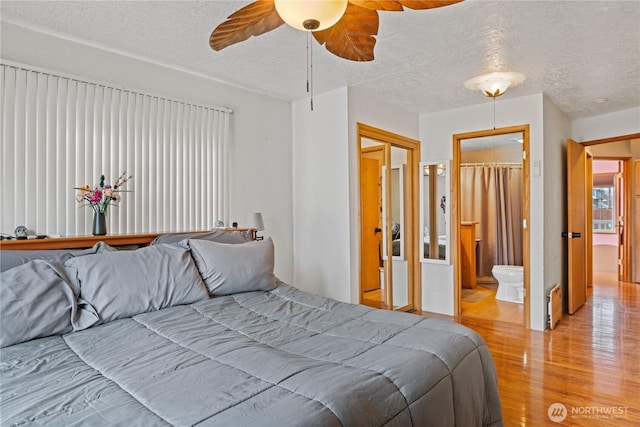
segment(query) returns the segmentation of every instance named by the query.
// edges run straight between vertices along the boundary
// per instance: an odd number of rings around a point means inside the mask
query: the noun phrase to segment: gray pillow
[[[0,348],[37,338],[61,334],[88,327],[98,320],[98,316],[90,305],[78,300],[64,272],[63,266],[53,261],[33,260],[0,274]]]
[[[0,272],[3,272],[14,267],[18,266],[35,259],[51,260],[63,263],[68,259],[74,257],[117,250],[103,242],[97,242],[93,247],[86,249],[71,249],[49,250],[6,250],[0,251]]]
[[[159,245],[126,252],[114,252],[73,258],[66,261],[65,266],[68,273],[80,290],[80,297],[96,308],[102,323],[176,305],[187,304],[208,298],[208,293],[188,250],[176,245]]]
[[[274,266],[274,248],[272,240],[269,238],[262,241],[254,241],[241,244],[228,244],[199,240],[188,240],[188,244],[191,248],[191,253],[203,279],[211,295],[216,296],[253,291],[270,291],[276,287],[276,279],[273,272]]]
[[[237,244],[252,241],[251,231],[226,231],[223,229],[204,232],[198,232],[170,233],[157,236],[150,244],[151,246],[159,244],[170,244],[179,243],[184,240],[191,239],[196,239],[213,241],[221,243]]]

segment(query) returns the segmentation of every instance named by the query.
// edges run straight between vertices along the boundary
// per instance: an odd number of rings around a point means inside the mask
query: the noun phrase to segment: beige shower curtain
[[[461,221],[480,221],[476,226],[476,238],[481,239],[479,246],[479,257],[477,261],[478,276],[491,276],[492,265],[522,265],[522,168],[520,164],[506,165],[462,164],[460,173],[461,191]]]

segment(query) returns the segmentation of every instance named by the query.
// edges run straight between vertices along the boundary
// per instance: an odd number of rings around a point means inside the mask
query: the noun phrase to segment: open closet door
[[[587,158],[585,146],[569,139],[567,145],[567,184],[568,206],[568,231],[566,235],[568,243],[568,314],[574,314],[586,301],[587,281],[587,244],[587,221],[587,202],[591,202],[590,196],[587,192]]]

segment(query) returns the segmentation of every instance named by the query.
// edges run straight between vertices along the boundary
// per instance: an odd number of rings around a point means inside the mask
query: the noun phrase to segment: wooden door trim
[[[622,195],[623,211],[623,221],[625,229],[622,242],[623,250],[623,257],[624,261],[622,267],[618,272],[618,280],[628,282],[632,282],[632,267],[633,263],[631,245],[633,232],[638,230],[633,230],[634,224],[632,220],[633,185],[631,169],[633,168],[633,157],[625,156],[608,156],[593,156],[593,160],[605,160],[618,161],[623,163],[622,177],[624,184],[624,194]],[[593,257],[588,258],[589,264],[589,273],[592,274],[593,268]],[[589,235],[593,236],[592,227],[589,231]],[[590,177],[589,182],[593,182],[593,177]],[[589,223],[592,224],[592,217]],[[592,245],[592,237],[591,239],[591,247]]]
[[[587,206],[585,206],[587,230],[585,237],[586,241],[586,260],[585,264],[586,266],[585,279],[587,287],[593,285],[593,232],[588,230],[592,228],[593,220],[593,213],[592,204],[587,203]],[[593,186],[593,156],[587,152],[586,155],[586,186],[587,186],[586,190],[587,198],[591,197]]]
[[[632,158],[628,157],[612,156],[598,156],[598,158],[605,158],[615,160],[624,160],[628,159],[629,163],[625,165],[625,170],[628,175],[624,178],[629,184],[625,190],[625,198],[624,198],[626,218],[625,227],[627,230],[623,237],[625,264],[623,267],[623,281],[631,282],[634,277],[632,257],[633,252],[631,249],[632,236],[639,232],[640,225],[637,225],[631,220],[634,213],[632,187],[635,184],[631,182],[633,176],[630,170],[633,166],[631,162]],[[579,142],[582,146],[587,147],[611,143],[640,139],[640,133],[635,133],[594,140]],[[592,259],[588,259],[588,268],[593,269]],[[590,234],[592,234],[591,225],[588,229]],[[640,252],[640,247],[635,250]]]
[[[358,122],[357,127],[357,138],[358,150],[362,149],[362,138],[368,138],[394,146],[407,149],[407,166],[406,173],[409,178],[406,182],[405,193],[406,199],[411,201],[406,214],[407,230],[412,232],[406,232],[406,241],[408,268],[409,272],[408,277],[412,285],[408,289],[409,297],[413,302],[413,306],[405,306],[400,309],[415,309],[418,313],[422,311],[421,300],[421,264],[418,259],[419,249],[417,236],[419,228],[419,176],[418,171],[421,158],[420,151],[420,141],[391,132]],[[359,292],[359,299],[362,300],[362,265],[360,265]],[[357,164],[358,190],[360,187],[360,155],[358,154]],[[359,238],[362,244],[362,236],[361,231]],[[361,211],[358,216],[361,218]]]
[[[627,140],[640,139],[640,133],[632,133],[634,134],[622,135],[620,136],[588,141],[580,142],[580,144],[586,147],[596,145],[604,144],[614,142],[618,142]]]
[[[624,260],[622,270],[622,276],[618,279],[627,282],[632,282],[632,250],[631,246],[633,236],[631,232],[635,231],[633,221],[631,220],[633,211],[632,209],[633,187],[631,168],[633,167],[632,158],[623,159],[623,171],[624,193],[623,197],[624,211],[623,220],[625,231],[623,233],[623,256]],[[630,229],[630,233],[626,229]]]
[[[461,296],[461,266],[459,254],[460,250],[460,228],[462,219],[460,215],[461,197],[460,182],[461,140],[475,138],[519,132],[523,133],[523,144],[522,149],[525,154],[522,165],[523,193],[523,218],[527,226],[523,228],[522,247],[524,278],[523,282],[524,292],[524,299],[523,322],[526,328],[530,329],[530,125],[526,124],[494,129],[490,129],[457,134],[453,134],[453,150],[452,183],[450,199],[452,200],[451,213],[452,228],[451,241],[458,244],[452,245],[451,258],[453,263],[454,289],[454,314],[457,318],[462,316]]]

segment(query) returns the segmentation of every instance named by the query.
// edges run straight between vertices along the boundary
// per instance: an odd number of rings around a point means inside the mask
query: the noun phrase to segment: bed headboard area
[[[216,240],[224,243],[227,238],[235,242],[238,237],[247,241],[255,239],[255,230],[247,228],[225,228],[205,231],[131,234],[96,236],[78,236],[54,238],[32,239],[17,239],[0,241],[0,250],[40,250],[63,249],[74,249],[89,248],[101,241],[111,246],[116,247],[147,246],[153,242],[160,243],[173,243],[188,238],[200,238]]]
[[[57,238],[0,240],[0,271],[4,271],[32,259],[42,259],[45,255],[60,256],[71,252],[81,254],[96,253],[115,249],[122,250],[130,250],[142,247],[164,243],[177,243],[186,239],[199,239],[215,241],[221,243],[241,243],[255,240],[256,236],[255,229],[245,228],[230,228],[203,231],[158,233],[152,233],[94,236],[78,236]]]

